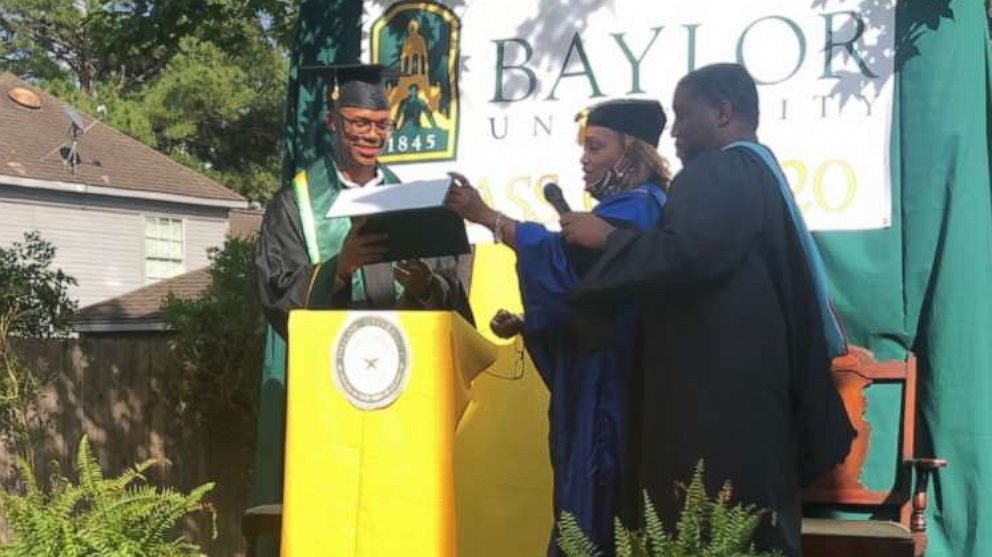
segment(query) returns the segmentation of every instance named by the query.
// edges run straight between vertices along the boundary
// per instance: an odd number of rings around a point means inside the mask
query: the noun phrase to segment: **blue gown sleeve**
[[[536,223],[524,222],[516,224],[517,269],[526,318],[525,325],[528,332],[536,332],[550,327],[563,325],[567,319],[568,308],[566,301],[573,288],[579,283],[579,278],[568,258],[563,240],[560,233],[547,230],[544,226]],[[612,222],[622,221],[639,230],[647,230],[655,226],[665,202],[665,194],[657,186],[646,184],[629,191],[614,195],[604,200],[594,209],[593,213]]]
[[[650,184],[646,184],[632,190],[615,195],[603,200],[592,212],[597,215],[604,218],[625,221],[638,230],[647,230],[655,227],[667,199],[665,193],[658,187]]]

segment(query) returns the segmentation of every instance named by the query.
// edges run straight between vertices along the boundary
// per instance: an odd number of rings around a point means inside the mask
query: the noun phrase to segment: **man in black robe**
[[[681,505],[674,492],[677,483],[687,483],[698,460],[704,459],[708,492],[713,494],[726,479],[733,483],[733,499],[769,510],[754,537],[759,549],[778,549],[791,556],[800,555],[800,488],[844,459],[855,435],[829,372],[830,358],[844,348],[826,301],[819,258],[770,151],[756,143],[758,100],[755,84],[744,68],[733,64],[720,64],[695,70],[680,81],[674,94],[672,135],[684,169],[674,178],[660,228],[645,232],[617,229],[589,214],[566,215],[562,220],[564,236],[572,243],[605,251],[572,296],[577,315],[603,316],[632,294],[644,304],[639,370],[642,393],[640,441],[634,449],[640,485],[648,491],[667,527],[674,527]]]

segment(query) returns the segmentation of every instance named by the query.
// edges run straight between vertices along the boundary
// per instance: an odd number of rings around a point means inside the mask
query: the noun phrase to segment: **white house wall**
[[[53,192],[0,184],[0,244],[6,247],[22,238],[26,231],[38,230],[44,238],[56,245],[56,264],[68,274],[76,278],[79,284],[71,293],[81,307],[115,297],[145,285],[145,265],[144,240],[146,216],[158,216],[182,219],[184,223],[184,256],[185,272],[208,265],[207,248],[223,245],[228,229],[228,209],[81,194]]]

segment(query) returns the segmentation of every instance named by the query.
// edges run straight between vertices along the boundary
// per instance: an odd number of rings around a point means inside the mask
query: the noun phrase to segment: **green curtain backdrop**
[[[990,58],[988,30],[983,0],[900,0],[897,13],[897,75],[892,144],[893,184],[893,228],[881,231],[819,234],[839,306],[855,343],[872,348],[880,358],[900,358],[911,348],[919,357],[923,441],[916,450],[949,459],[950,467],[939,472],[931,491],[928,557],[992,556],[992,200],[990,173]],[[871,486],[891,485],[896,454],[893,442],[871,456],[865,479]],[[880,391],[876,396],[883,404],[868,416],[883,438],[893,441],[896,433],[884,425],[898,422],[898,395]]]
[[[328,80],[326,75],[300,71],[302,66],[355,63],[359,61],[361,40],[362,0],[301,0],[290,67],[283,149],[284,159],[282,182],[283,187],[290,187],[293,174],[307,166],[314,156],[329,150],[331,136],[324,123]]]
[[[301,67],[318,64],[349,63],[358,60],[360,49],[362,0],[304,0],[300,7],[290,68],[287,100],[287,112],[283,138],[284,164],[282,187],[289,187],[293,175],[318,153],[329,149],[330,135],[324,123],[326,77],[309,72],[301,75]],[[285,367],[286,347],[281,338],[270,327],[267,337],[267,347],[260,394],[260,415],[257,441],[256,476],[252,492],[253,504],[265,504],[282,500],[282,464],[285,406]]]
[[[319,64],[350,63],[358,60],[360,49],[362,2],[358,0],[305,0],[301,3],[291,60],[287,99],[287,111],[283,142],[284,163],[282,185],[289,188],[293,175],[318,153],[329,149],[330,135],[324,123],[326,76],[309,73],[302,75],[300,67]],[[256,475],[266,479],[255,483],[253,501],[263,503],[281,500],[281,462],[285,404],[285,344],[270,328],[262,382],[258,439],[260,457],[256,465]]]
[[[331,136],[324,123],[325,101],[328,80],[325,75],[301,72],[301,67],[319,64],[351,63],[358,60],[360,49],[362,0],[302,0],[291,59],[287,96],[287,110],[283,139],[283,163],[282,187],[290,187],[293,174],[305,167],[316,155],[329,149]],[[266,356],[262,373],[255,473],[251,496],[252,505],[282,502],[283,452],[286,392],[286,344],[270,327],[267,336]],[[258,542],[257,555],[275,557],[279,554],[275,539],[265,537]]]

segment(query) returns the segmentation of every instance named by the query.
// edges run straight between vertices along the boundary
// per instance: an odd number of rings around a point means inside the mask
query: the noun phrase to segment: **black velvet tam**
[[[660,136],[666,123],[666,116],[659,101],[639,99],[621,99],[601,103],[591,107],[579,114],[578,119],[586,116],[586,126],[600,126],[636,137],[656,147],[658,146]]]

